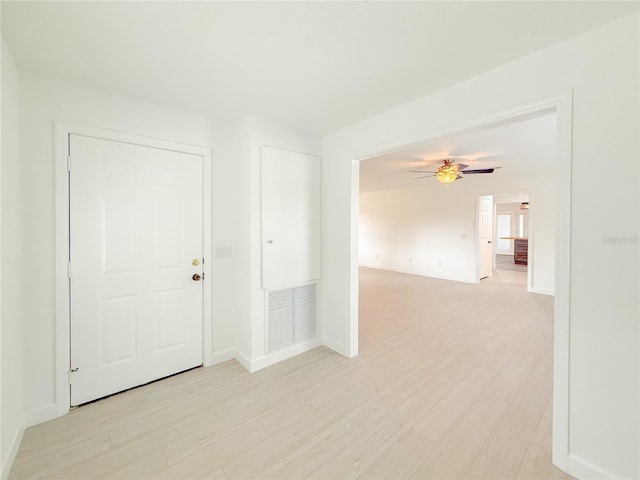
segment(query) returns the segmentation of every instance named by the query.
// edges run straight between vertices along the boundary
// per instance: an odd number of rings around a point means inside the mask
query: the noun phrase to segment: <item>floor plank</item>
[[[551,464],[553,297],[527,294],[525,272],[503,270],[475,285],[362,268],[360,291],[360,355],[350,360],[321,347],[250,375],[234,361],[194,370],[78,408],[64,417],[27,429],[9,478],[112,479],[297,479],[301,478],[362,479],[499,479],[567,478]]]

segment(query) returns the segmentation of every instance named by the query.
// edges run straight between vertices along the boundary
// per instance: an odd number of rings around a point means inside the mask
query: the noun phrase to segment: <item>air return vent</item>
[[[297,287],[269,290],[267,294],[268,328],[268,351],[273,352],[312,338],[316,337],[317,309],[317,283]]]

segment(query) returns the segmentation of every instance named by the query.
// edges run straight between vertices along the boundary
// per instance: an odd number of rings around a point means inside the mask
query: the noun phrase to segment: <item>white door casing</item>
[[[203,281],[193,281],[193,274],[203,275],[203,156],[80,135],[69,135],[69,145],[71,158],[70,187],[70,279],[71,383],[71,405],[76,405],[199,365],[203,364]]]
[[[479,279],[485,278],[491,275],[492,255],[492,247],[491,243],[492,233],[492,219],[493,213],[492,200],[492,196],[480,196],[478,207],[478,231],[479,253]]]

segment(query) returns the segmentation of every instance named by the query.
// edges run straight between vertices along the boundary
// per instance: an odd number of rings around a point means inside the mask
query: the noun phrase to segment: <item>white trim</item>
[[[236,349],[228,349],[219,352],[215,352],[211,354],[210,359],[210,364],[205,366],[213,366],[231,360],[237,360],[237,353]]]
[[[57,417],[58,407],[54,402],[44,406],[24,413],[20,420],[19,426],[14,435],[8,447],[8,453],[2,464],[0,471],[0,479],[3,480],[7,479],[13,465],[23,438],[25,430],[29,427]],[[4,447],[2,453],[6,453]]]
[[[57,416],[58,407],[55,403],[51,403],[29,411],[23,414],[22,422],[22,426],[25,428],[47,421]]]
[[[360,185],[360,161],[353,159],[351,167],[351,185],[350,232],[351,240],[350,257],[351,263],[349,285],[351,296],[349,315],[350,321],[347,327],[347,342],[348,350],[345,355],[350,358],[358,355],[359,351],[359,274],[358,270],[359,256],[359,223],[360,197],[359,193]]]
[[[475,284],[479,282],[473,278],[469,278],[448,276],[439,274],[434,272],[414,270],[379,264],[367,264],[361,263],[360,266],[363,267],[408,274],[425,277],[443,280]]]
[[[0,473],[0,479],[4,480],[8,478],[10,472],[16,457],[24,434],[25,428],[21,425],[17,430],[8,448],[8,453],[5,460],[2,465]],[[4,455],[5,449],[5,445],[3,445],[2,451]]]
[[[530,287],[529,289],[528,287],[528,293],[540,294],[545,295],[553,296],[555,295],[555,291],[553,289],[545,288],[534,287]]]
[[[535,221],[535,213],[536,209],[534,196],[531,191],[527,192],[529,201],[528,220],[527,239],[528,237],[527,252],[527,291],[530,293],[542,293],[539,288],[534,286],[535,271],[534,270],[534,261],[535,255],[533,247],[536,241],[535,236],[536,233],[533,226]],[[515,258],[515,242],[513,242],[514,248],[514,260]],[[551,295],[553,295],[553,290]]]
[[[616,475],[610,472],[607,472],[594,465],[590,464],[582,459],[573,455],[568,455],[568,467],[567,472],[573,477],[583,480],[591,479],[596,480],[604,480],[625,478],[625,475]]]
[[[320,340],[324,346],[346,357],[350,357],[347,350],[346,346],[326,336],[321,336]]]
[[[302,342],[300,342],[287,348],[277,351],[249,362],[249,372],[254,372],[300,354],[321,346],[322,343],[318,337]]]
[[[570,318],[570,279],[571,187],[572,126],[572,90],[560,95],[548,97],[480,118],[398,138],[375,146],[366,147],[352,156],[352,162],[358,162],[432,139],[466,131],[509,122],[545,112],[556,112],[557,149],[556,164],[557,183],[556,214],[556,238],[554,336],[553,440],[553,464],[567,472],[569,445],[569,340]],[[349,347],[348,357],[357,354],[358,334],[358,216],[358,181],[353,177],[358,175],[358,169],[352,168],[350,244],[350,305],[347,343]]]
[[[238,350],[236,348],[235,353],[235,358],[247,371],[251,372],[251,362],[248,358],[248,357]]]
[[[213,191],[212,152],[210,148],[179,143],[123,132],[95,128],[86,126],[55,122],[55,166],[56,194],[55,198],[56,226],[56,366],[55,384],[56,388],[56,398],[55,409],[47,407],[43,411],[49,412],[50,417],[42,416],[40,421],[45,421],[68,413],[70,404],[70,392],[68,378],[70,352],[69,334],[70,336],[69,319],[70,312],[68,268],[69,248],[69,208],[67,159],[69,151],[69,136],[72,134],[121,142],[202,156],[203,160],[203,248],[205,280],[203,291],[203,362],[204,366],[212,364],[212,313],[213,277],[212,195]]]
[[[202,187],[203,217],[203,240],[203,255],[204,261],[202,266],[203,272],[203,308],[202,312],[203,322],[203,366],[207,367],[213,365],[213,309],[212,305],[213,301],[213,287],[214,283],[213,279],[214,275],[213,270],[214,260],[213,237],[213,177],[212,154],[211,149],[201,147],[197,147],[198,155],[202,155],[203,159],[203,182]]]
[[[553,102],[556,109],[557,155],[556,182],[556,243],[554,322],[554,366],[552,440],[552,459],[554,464],[564,471],[568,470],[569,442],[569,391],[570,329],[571,307],[570,303],[571,281],[571,224],[572,126],[573,92],[570,91],[564,95],[555,98]]]

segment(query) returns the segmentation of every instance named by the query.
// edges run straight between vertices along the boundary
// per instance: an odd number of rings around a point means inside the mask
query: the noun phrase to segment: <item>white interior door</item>
[[[481,196],[479,199],[479,220],[478,227],[479,240],[479,275],[480,279],[487,277],[491,275],[492,253],[491,243],[492,233],[492,196]]]
[[[314,156],[263,146],[261,154],[262,253],[263,288],[288,285],[318,279],[320,275],[320,159]]]
[[[202,176],[203,160],[201,156],[70,134],[70,208],[71,382],[71,405],[77,405],[202,364],[202,281],[193,278],[194,273],[202,276]]]

